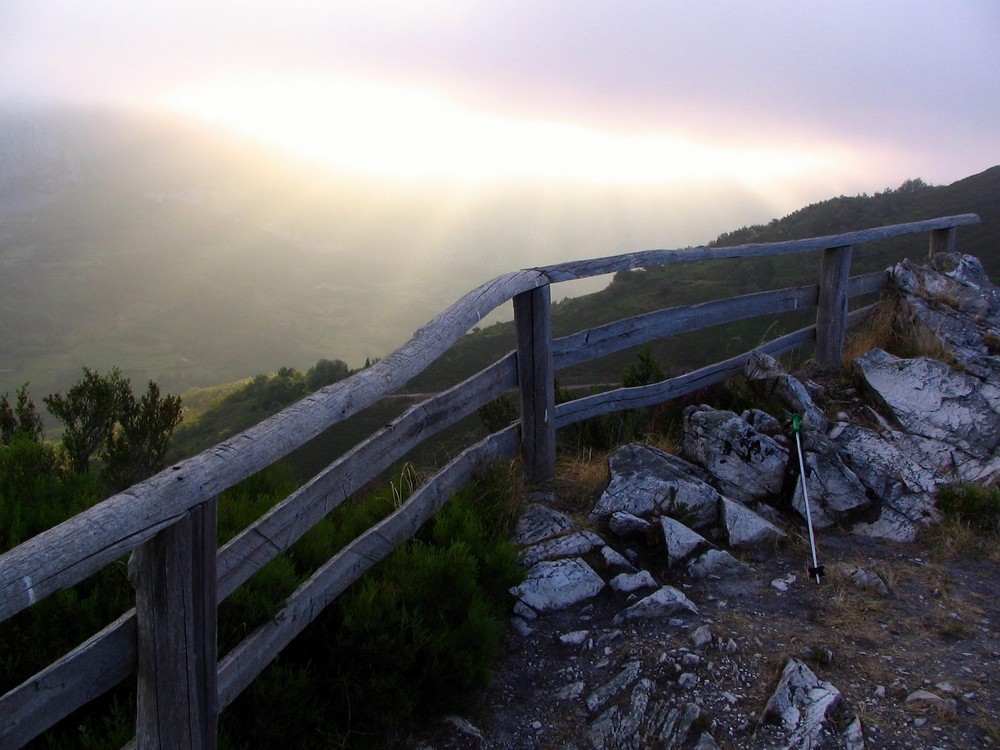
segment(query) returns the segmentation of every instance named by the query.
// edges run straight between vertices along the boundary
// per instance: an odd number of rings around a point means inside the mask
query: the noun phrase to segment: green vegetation
[[[967,525],[977,532],[994,535],[1000,532],[1000,488],[990,487],[969,483],[944,485],[938,491],[936,497],[938,507],[947,518]]]
[[[485,683],[504,634],[510,587],[520,579],[517,551],[510,540],[520,501],[516,465],[499,466],[463,490],[412,539],[352,587],[307,630],[222,717],[220,745],[226,748],[363,745],[384,743],[389,732],[437,712],[454,709]],[[180,411],[176,397],[161,398],[155,383],[137,400],[118,369],[104,376],[85,369],[84,378],[66,393],[45,398],[67,425],[73,449],[41,442],[41,422],[25,386],[12,404],[7,396],[0,399],[0,544],[5,550],[93,505],[115,488],[116,451],[146,453],[142,468],[151,469],[175,422],[160,415]],[[287,596],[343,546],[397,508],[420,482],[415,469],[408,463],[394,481],[351,499],[254,575],[219,607],[219,646],[223,654],[276,613]],[[0,625],[0,693],[5,692],[97,632],[133,605],[124,559],[70,589],[51,596]],[[128,681],[31,743],[33,747],[119,748],[133,732],[134,692]],[[221,494],[219,501],[219,542],[223,544],[295,489],[298,483],[289,464],[277,464]],[[305,375],[289,368],[247,384],[241,400],[266,408],[301,397],[305,388],[345,376],[346,366],[323,362]]]
[[[305,373],[290,367],[283,367],[271,375],[259,374],[250,380],[212,390],[200,389],[202,397],[199,406],[200,412],[177,430],[169,456],[170,463],[194,455],[256,424],[312,392],[349,376],[353,373],[342,360],[321,359]]]

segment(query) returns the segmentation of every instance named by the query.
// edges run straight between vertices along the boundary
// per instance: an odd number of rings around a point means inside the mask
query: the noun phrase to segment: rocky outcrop
[[[581,727],[582,744],[567,742],[544,745],[563,748],[714,748],[726,746],[865,749],[868,731],[837,687],[823,678],[822,665],[834,657],[828,647],[814,649],[811,657],[791,658],[753,711],[748,711],[747,694],[754,682],[739,666],[755,662],[772,645],[756,639],[744,655],[734,640],[715,637],[710,613],[726,609],[751,587],[761,587],[773,596],[792,597],[799,586],[815,585],[802,568],[768,573],[768,560],[796,528],[803,532],[806,494],[815,528],[847,529],[861,535],[906,542],[939,517],[933,498],[941,484],[956,480],[995,481],[1000,470],[1000,291],[987,280],[975,258],[947,255],[925,269],[903,262],[890,271],[902,294],[901,309],[936,342],[947,359],[903,358],[876,349],[857,359],[853,366],[860,388],[872,400],[863,425],[843,411],[824,413],[822,388],[785,372],[771,356],[753,355],[746,368],[746,382],[778,414],[752,408],[739,414],[698,404],[685,409],[680,457],[640,444],[625,445],[610,454],[608,484],[589,510],[574,518],[536,503],[529,506],[517,530],[528,577],[511,592],[518,598],[514,628],[529,651],[547,622],[559,622],[558,646],[569,650],[552,695]],[[830,578],[867,596],[886,600],[894,596],[886,578],[858,564],[832,564]],[[959,704],[951,692],[911,688],[898,696],[908,713],[953,717]],[[668,633],[675,646],[643,649],[645,628]],[[800,438],[805,476],[800,476],[798,448],[790,422],[791,413],[804,415]],[[743,688],[698,690],[700,685],[724,675]],[[484,743],[476,747],[542,746],[534,742]],[[594,612],[607,612],[606,628],[592,627]],[[878,687],[874,700],[885,700],[886,688]],[[914,729],[927,723],[922,716],[913,720]]]

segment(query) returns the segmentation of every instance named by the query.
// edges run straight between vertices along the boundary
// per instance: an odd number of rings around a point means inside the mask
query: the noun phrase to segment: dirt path
[[[939,560],[928,542],[900,545],[840,534],[820,537],[821,561],[830,573],[819,586],[804,574],[808,549],[800,541],[762,561],[752,562],[754,573],[734,578],[697,583],[647,565],[658,578],[681,588],[701,608],[701,617],[679,622],[645,621],[616,628],[611,620],[624,604],[622,595],[606,592],[585,608],[545,616],[531,623],[536,631],[526,638],[511,632],[509,649],[498,664],[492,684],[464,717],[481,733],[481,739],[449,722],[410,738],[406,746],[416,748],[591,748],[586,695],[615,676],[623,663],[636,660],[661,691],[676,696],[677,706],[694,701],[709,720],[707,728],[722,749],[782,747],[778,729],[759,721],[787,657],[796,656],[842,692],[844,700],[831,724],[840,730],[857,715],[862,721],[868,748],[974,748],[1000,746],[1000,600],[997,596],[997,564],[964,556]],[[887,595],[851,582],[843,570],[853,565],[879,575],[888,587]],[[946,699],[945,707],[933,708],[906,699],[921,688]],[[712,645],[696,649],[690,633],[704,623],[713,633]],[[580,646],[562,643],[558,636],[583,629],[591,631]],[[559,692],[577,681],[585,686],[578,697],[560,699]],[[783,592],[771,583],[795,577]],[[682,672],[695,675],[682,687],[677,680]]]

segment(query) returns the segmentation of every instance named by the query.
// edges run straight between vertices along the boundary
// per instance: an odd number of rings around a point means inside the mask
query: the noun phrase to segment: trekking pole
[[[806,485],[806,479],[800,435],[801,425],[801,418],[799,414],[793,414],[792,422],[795,435],[800,471],[800,477],[808,531],[813,565],[808,571],[810,575],[815,576],[816,582],[820,584],[820,579],[825,573],[824,569],[818,563],[816,546]]]

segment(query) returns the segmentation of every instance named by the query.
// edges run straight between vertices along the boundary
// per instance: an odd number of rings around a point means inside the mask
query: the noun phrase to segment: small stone
[[[619,625],[628,620],[653,617],[666,617],[686,612],[693,614],[699,614],[697,606],[686,597],[682,592],[670,586],[665,586],[618,613],[614,619],[614,624]]]
[[[918,689],[907,696],[905,703],[906,707],[916,709],[929,708],[951,716],[957,715],[957,701],[953,698],[944,698],[932,692],[922,689]]]
[[[794,573],[790,573],[780,578],[777,578],[771,581],[771,586],[779,591],[784,592],[798,579]]]
[[[586,699],[587,709],[594,714],[616,696],[622,693],[637,680],[641,669],[641,663],[636,660],[625,665],[623,669],[610,681],[594,690]]]
[[[692,673],[682,673],[678,679],[678,684],[681,688],[688,689],[694,688],[698,684],[699,680],[698,676]]]
[[[526,638],[530,636],[534,633],[534,630],[526,621],[519,617],[511,617],[511,623],[515,631],[522,637]]]
[[[745,573],[751,570],[747,565],[739,561],[726,551],[713,549],[706,552],[691,563],[688,569],[690,576],[696,580],[701,580],[713,576],[720,578]]]
[[[710,645],[712,638],[712,633],[708,625],[702,625],[693,632],[690,637],[691,641],[695,648],[702,649]]]
[[[629,593],[644,588],[657,588],[659,584],[655,580],[649,572],[644,570],[634,573],[623,573],[616,576],[608,583],[612,589],[621,593]]]
[[[582,681],[576,681],[566,685],[554,694],[554,698],[557,700],[575,700],[581,696],[586,684]]]
[[[541,722],[537,720],[532,722],[531,726],[535,731],[539,731],[541,730],[543,726],[542,722]]]
[[[702,661],[701,657],[696,654],[692,653],[685,653],[681,659],[681,663],[685,666],[689,667],[693,667],[699,665]]]
[[[875,687],[874,695],[876,698],[881,699],[885,698],[886,694],[886,689],[883,685],[879,685]]]
[[[586,641],[590,634],[590,630],[577,630],[559,636],[559,641],[564,645],[572,645],[577,646],[581,645]]]
[[[444,718],[444,721],[452,725],[463,734],[482,740],[483,736],[481,731],[467,720],[457,715],[449,715]]]

